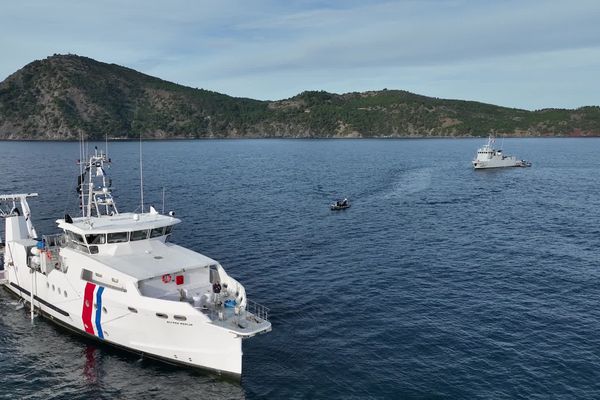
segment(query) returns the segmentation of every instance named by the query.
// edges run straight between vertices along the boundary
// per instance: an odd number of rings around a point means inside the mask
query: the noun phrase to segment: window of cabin
[[[127,291],[123,285],[116,284],[114,277],[111,281],[115,283],[109,283],[106,279],[102,279],[102,274],[95,273],[90,270],[83,268],[81,272],[81,278],[82,280],[94,283],[94,284],[120,291],[127,292]]]
[[[137,231],[131,232],[130,236],[130,240],[133,241],[135,241],[144,240],[148,238],[148,230],[141,230]]]
[[[106,242],[106,235],[104,234],[89,234],[85,236],[85,237],[88,244],[91,245],[105,244]]]
[[[128,232],[118,232],[114,233],[109,233],[107,236],[107,243],[120,243],[127,242],[128,240]]]
[[[161,228],[155,228],[151,230],[150,237],[152,238],[159,237],[164,235],[164,227],[159,227]]]
[[[173,225],[170,225],[165,227],[165,235],[171,234],[173,229]]]
[[[67,236],[68,236],[70,240],[80,243],[85,243],[83,237],[80,235],[76,233],[69,231],[67,231]]]

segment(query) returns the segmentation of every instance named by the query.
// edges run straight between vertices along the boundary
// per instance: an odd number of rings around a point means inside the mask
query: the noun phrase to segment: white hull
[[[497,160],[483,161],[474,161],[473,164],[474,169],[486,169],[497,168],[520,167],[524,167],[522,161],[518,160],[514,160],[501,160],[495,161]]]
[[[223,329],[210,323],[186,303],[168,302],[174,304],[157,304],[166,302],[161,300],[141,297],[137,303],[120,292],[106,288],[101,293],[101,309],[92,309],[87,330],[84,324],[85,290],[88,283],[78,287],[59,271],[54,271],[46,276],[36,271],[34,284],[34,308],[44,316],[56,323],[79,333],[136,353],[142,354],[169,362],[212,371],[239,379],[242,372],[242,339],[233,333],[225,334]],[[11,267],[5,273],[8,280],[5,284],[6,288],[30,304],[32,282],[29,268],[19,268],[25,273],[16,273]],[[163,319],[156,317],[157,310],[167,315],[184,315],[188,319],[184,322],[175,321],[171,318]],[[98,290],[96,286],[93,292],[97,305]],[[128,307],[137,309],[138,313],[132,313]],[[181,308],[190,308],[186,313]],[[64,297],[65,287],[68,297]],[[60,287],[61,295],[57,294]]]

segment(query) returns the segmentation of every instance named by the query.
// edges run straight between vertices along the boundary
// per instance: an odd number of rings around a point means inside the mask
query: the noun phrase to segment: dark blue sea
[[[244,284],[250,298],[271,308],[273,332],[244,341],[244,374],[240,385],[199,372],[147,360],[70,334],[39,318],[32,328],[26,310],[15,310],[14,298],[0,290],[0,399],[450,399],[503,398],[539,399],[600,398],[600,139],[505,139],[504,152],[532,161],[534,167],[475,172],[469,163],[483,139],[433,139],[429,140],[222,140],[143,142],[145,203],[162,210],[162,192],[165,188],[165,211],[173,210],[184,222],[176,228],[174,241],[221,261],[228,273]],[[55,233],[54,220],[67,212],[77,213],[76,180],[79,143],[0,142],[0,193],[37,192],[41,195],[30,203],[38,233]],[[139,208],[139,142],[108,142],[115,192],[121,212]],[[349,197],[352,208],[334,213],[327,207],[337,197]]]

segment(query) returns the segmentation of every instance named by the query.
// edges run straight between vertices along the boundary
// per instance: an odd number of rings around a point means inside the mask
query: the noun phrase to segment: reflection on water
[[[97,371],[96,354],[98,350],[95,346],[86,345],[85,350],[85,365],[83,370],[83,374],[88,384],[96,384],[98,380],[99,371]]]

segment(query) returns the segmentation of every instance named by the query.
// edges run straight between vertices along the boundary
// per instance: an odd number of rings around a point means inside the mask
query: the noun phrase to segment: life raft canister
[[[171,275],[169,274],[165,274],[162,276],[162,280],[164,284],[169,283],[172,279]]]

